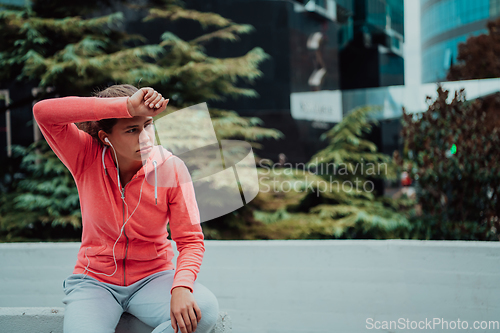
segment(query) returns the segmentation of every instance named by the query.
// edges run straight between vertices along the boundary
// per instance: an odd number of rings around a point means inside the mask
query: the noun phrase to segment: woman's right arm
[[[75,176],[82,172],[88,164],[93,162],[89,155],[93,149],[98,147],[91,136],[85,132],[78,129],[74,123],[88,121],[95,121],[107,118],[130,118],[132,117],[128,111],[127,105],[128,97],[107,98],[87,97],[66,97],[42,100],[34,105],[33,110],[34,117],[38,124],[42,133],[50,146],[55,153],[72,173]]]
[[[43,100],[35,104],[33,109],[34,117],[49,145],[75,177],[85,170],[86,166],[93,162],[91,156],[93,150],[99,146],[90,135],[78,129],[74,123],[112,118],[131,118],[135,116],[155,116],[164,111],[168,103],[158,92],[149,87],[140,89],[130,97],[101,98],[95,97],[66,97]]]

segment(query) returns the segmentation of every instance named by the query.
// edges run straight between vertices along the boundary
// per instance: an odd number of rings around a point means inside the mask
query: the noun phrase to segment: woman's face
[[[137,116],[132,118],[124,118],[118,119],[117,123],[114,126],[111,133],[107,135],[113,146],[119,159],[138,161],[143,161],[148,158],[153,148],[155,136],[153,122],[153,117]]]

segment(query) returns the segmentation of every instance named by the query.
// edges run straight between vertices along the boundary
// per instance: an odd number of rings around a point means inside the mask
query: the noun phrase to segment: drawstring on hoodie
[[[153,160],[154,169],[155,181],[154,194],[155,192],[155,203],[157,206],[157,161],[155,160]]]

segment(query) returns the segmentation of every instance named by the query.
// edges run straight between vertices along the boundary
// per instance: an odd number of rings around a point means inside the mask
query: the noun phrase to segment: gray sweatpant
[[[170,317],[170,289],[172,285],[175,270],[167,270],[153,274],[126,287],[101,282],[83,274],[72,274],[63,281],[63,287],[66,295],[62,300],[65,305],[64,326],[63,333],[78,333],[82,332],[103,333],[114,333],[123,311],[129,312],[146,324],[156,329],[151,333],[173,333]],[[218,318],[219,310],[218,302],[213,293],[199,282],[195,281],[193,288],[193,295],[197,304],[201,308],[202,317],[197,326],[196,333],[209,333],[215,325]]]

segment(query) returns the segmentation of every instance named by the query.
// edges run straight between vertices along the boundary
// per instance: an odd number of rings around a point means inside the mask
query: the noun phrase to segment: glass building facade
[[[339,34],[339,39],[341,82],[341,89],[354,89],[396,85],[404,84],[404,62],[403,55],[404,33],[404,0],[339,0],[337,11],[338,21],[340,25]]]
[[[489,20],[500,16],[500,0],[421,0],[421,35],[422,57],[422,83],[436,82],[446,80],[446,75],[449,68],[456,61],[458,53],[458,44],[466,41],[468,37],[487,33],[486,25]]]

